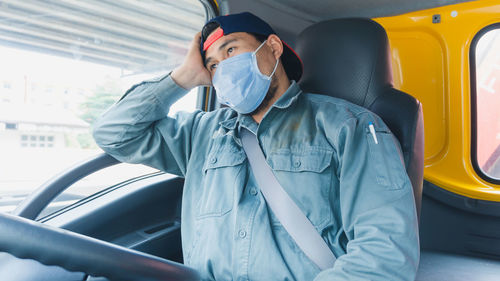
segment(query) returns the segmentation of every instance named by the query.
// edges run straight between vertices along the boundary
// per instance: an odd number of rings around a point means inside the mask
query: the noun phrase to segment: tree
[[[88,97],[86,101],[80,105],[82,112],[80,118],[92,125],[99,116],[116,101],[118,100],[122,93],[122,90],[117,79],[113,79],[108,77],[103,83],[97,85],[92,95]]]
[[[103,112],[111,106],[114,102],[118,100],[122,93],[122,90],[119,84],[119,80],[108,77],[103,83],[98,84],[94,90],[92,95],[89,96],[86,101],[81,104],[80,107],[82,113],[78,116],[91,125],[96,121]],[[97,148],[90,132],[83,134],[78,134],[76,138],[81,148]]]

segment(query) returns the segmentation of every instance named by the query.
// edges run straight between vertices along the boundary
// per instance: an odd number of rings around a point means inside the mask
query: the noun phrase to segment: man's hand
[[[200,48],[201,32],[198,32],[194,37],[191,43],[190,48],[186,56],[182,65],[177,68],[172,72],[171,77],[178,85],[188,90],[201,85],[211,85],[212,83],[210,74],[205,67],[201,57]]]

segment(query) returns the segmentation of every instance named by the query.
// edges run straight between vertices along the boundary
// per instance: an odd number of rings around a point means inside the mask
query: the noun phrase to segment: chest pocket
[[[243,186],[244,175],[242,175],[243,165],[242,165],[246,158],[243,149],[238,146],[233,140],[228,137],[224,137],[214,141],[214,143],[205,161],[203,168],[204,178],[198,206],[199,212],[197,218],[200,219],[210,217],[219,217],[224,215],[231,211],[233,207],[235,192],[237,188]]]
[[[270,153],[268,157],[268,162],[281,185],[287,192],[297,205],[319,231],[327,226],[332,219],[332,210],[329,199],[332,185],[332,161],[333,151],[320,147],[303,147],[296,149],[281,149]],[[271,220],[274,225],[281,225],[279,221],[271,211]]]
[[[386,129],[376,129],[377,144],[375,140],[367,127],[366,134],[371,160],[376,172],[375,176],[377,183],[388,189],[402,189],[407,178],[407,174],[404,165],[404,161],[400,152],[399,144],[390,131]]]

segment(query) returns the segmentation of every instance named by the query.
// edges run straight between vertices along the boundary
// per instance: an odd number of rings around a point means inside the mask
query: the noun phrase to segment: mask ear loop
[[[268,39],[264,40],[261,44],[254,52],[255,55],[262,47],[267,41],[267,40]]]
[[[278,66],[279,62],[279,58],[278,58],[275,65],[273,70],[271,74],[267,77],[272,78]],[[267,40],[268,39],[264,40],[258,48],[253,52],[254,54],[255,56],[256,54],[264,45],[267,41]]]
[[[278,58],[274,68],[272,72],[269,77],[271,78],[274,74],[278,66],[280,60],[278,59],[280,58]]]

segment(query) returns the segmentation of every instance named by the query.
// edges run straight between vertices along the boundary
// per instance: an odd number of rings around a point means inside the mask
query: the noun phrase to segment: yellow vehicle
[[[422,158],[413,168],[413,185],[419,211],[421,257],[417,280],[500,280],[500,0],[467,0],[306,1],[254,0],[70,1],[0,0],[0,186],[0,280],[197,280],[196,270],[184,266],[180,238],[180,213],[183,179],[144,166],[121,164],[98,149],[90,136],[90,128],[95,118],[135,83],[168,73],[182,62],[190,41],[207,20],[217,15],[249,11],[268,21],[281,38],[306,58],[304,43],[310,43],[305,31],[329,21],[340,30],[347,30],[352,22],[367,21],[385,29],[390,47],[380,59],[390,59],[392,87],[420,101],[423,119],[422,136],[423,143],[415,142],[410,152]],[[200,87],[174,105],[175,111],[214,110],[219,108],[213,88]],[[363,65],[363,53],[343,58],[338,63]],[[364,33],[353,28],[352,39]],[[305,69],[316,63],[304,60]]]

